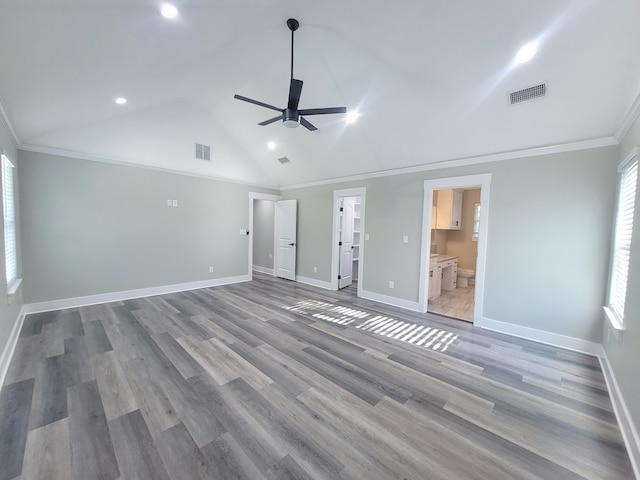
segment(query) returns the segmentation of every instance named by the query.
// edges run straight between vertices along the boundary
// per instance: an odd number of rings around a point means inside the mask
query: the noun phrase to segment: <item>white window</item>
[[[476,203],[474,207],[473,228],[472,239],[477,240],[477,239],[479,235],[480,227],[480,223],[481,205],[480,203]]]
[[[608,306],[614,322],[618,323],[617,327],[621,328],[623,324],[628,272],[632,234],[638,172],[638,153],[637,149],[620,165],[620,182],[613,243],[613,254]]]
[[[9,293],[13,293],[18,284],[17,273],[16,223],[14,192],[14,166],[6,155],[1,154],[2,170],[3,202],[5,254],[6,278]]]

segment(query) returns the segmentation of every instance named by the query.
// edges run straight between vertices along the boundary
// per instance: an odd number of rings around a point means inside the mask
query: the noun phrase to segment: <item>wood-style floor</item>
[[[448,291],[442,290],[440,296],[428,301],[428,312],[442,315],[470,322],[473,322],[473,318],[475,299],[475,287],[461,287]]]
[[[0,480],[65,479],[349,479],[631,479],[633,475],[597,358],[477,329],[467,323],[413,313],[354,298],[349,292],[332,292],[258,275],[252,282],[27,316],[0,398]]]

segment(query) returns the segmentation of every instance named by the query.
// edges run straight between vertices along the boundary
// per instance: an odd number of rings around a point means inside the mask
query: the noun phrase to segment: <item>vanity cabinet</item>
[[[436,206],[435,225],[435,229],[454,230],[460,230],[461,226],[463,190],[455,189],[445,189],[443,190],[438,190],[434,192]]]
[[[428,292],[428,299],[431,300],[436,298],[440,296],[441,292],[441,278],[442,270],[437,259],[437,256],[433,256],[435,257],[430,258],[429,267]]]

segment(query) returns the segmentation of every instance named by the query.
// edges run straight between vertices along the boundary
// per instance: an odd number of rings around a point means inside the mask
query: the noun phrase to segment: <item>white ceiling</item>
[[[612,137],[620,127],[640,90],[640,26],[640,2],[636,0],[448,0],[323,0],[175,0],[181,15],[172,21],[158,15],[159,0],[0,0],[0,98],[22,148],[60,151],[179,170],[266,185],[288,185],[475,156]],[[233,99],[236,93],[284,108],[289,87],[290,33],[285,23],[290,16],[299,19],[294,76],[305,82],[299,108],[343,106],[363,112],[356,125],[346,125],[343,114],[308,117],[320,130],[288,129],[278,122],[262,128],[256,123],[274,116],[275,112]],[[508,107],[507,92],[548,81],[548,98]],[[515,67],[512,59],[520,46],[537,38],[540,52],[530,63]],[[212,162],[194,159],[194,142],[212,145]],[[117,95],[129,98],[125,107],[114,104]],[[276,159],[286,155],[292,162],[282,166]],[[277,141],[276,151],[267,150],[267,141]]]

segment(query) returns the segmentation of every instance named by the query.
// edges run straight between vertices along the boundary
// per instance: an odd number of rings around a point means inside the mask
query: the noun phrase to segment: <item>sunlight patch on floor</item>
[[[300,301],[293,305],[283,307],[287,310],[329,322],[346,326],[353,325],[358,329],[419,346],[442,352],[446,351],[453,342],[457,339],[458,335],[448,331],[410,322],[397,320],[391,317],[376,315],[372,317],[370,313],[356,309],[340,306],[331,303],[308,299]]]

